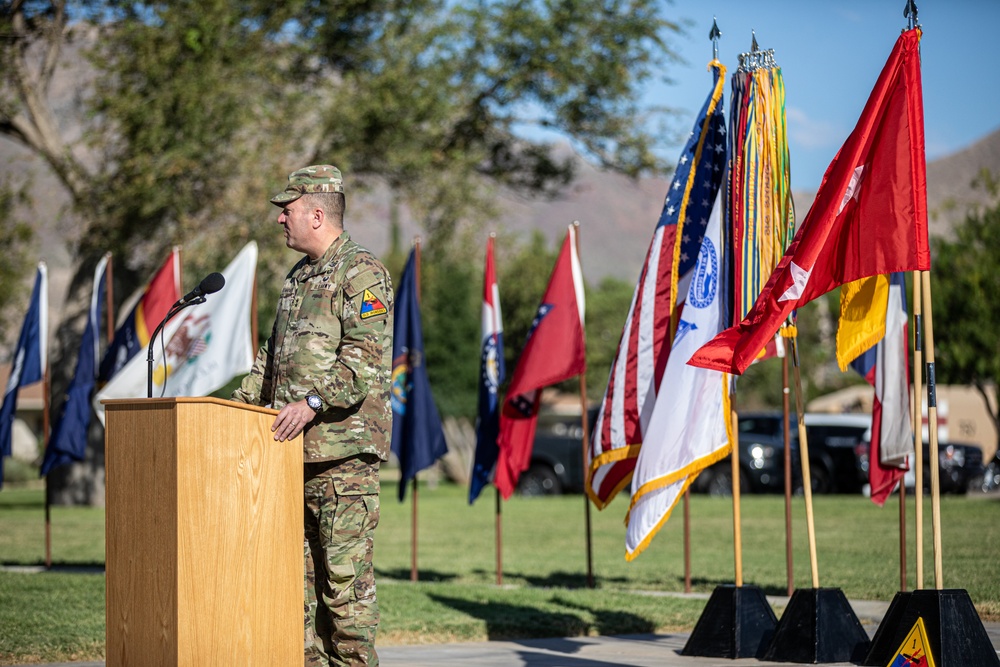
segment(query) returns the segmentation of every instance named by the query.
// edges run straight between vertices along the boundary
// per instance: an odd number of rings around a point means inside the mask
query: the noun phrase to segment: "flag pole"
[[[913,413],[914,429],[915,520],[915,589],[919,590],[923,588],[923,461],[922,442],[923,388],[922,384],[923,374],[923,350],[922,281],[921,272],[913,271],[914,348],[914,409]]]
[[[899,484],[899,522],[900,576],[900,590],[904,592],[907,590],[906,573],[906,500],[905,483],[901,478]]]
[[[49,445],[50,433],[50,401],[51,397],[50,382],[50,365],[48,351],[48,331],[47,326],[41,326],[40,331],[41,339],[38,344],[43,353],[45,364],[42,370],[43,416],[42,431],[43,441]],[[44,498],[45,566],[47,570],[52,567],[51,546],[51,520],[48,476],[46,474],[44,486]],[[39,294],[40,306],[44,304],[44,311],[48,310],[48,280],[44,262],[40,262],[45,278],[41,286],[45,291]],[[48,312],[40,312],[39,316],[43,322],[47,320]]]
[[[182,263],[181,250],[181,246],[176,245],[172,247],[172,252],[176,254],[177,260],[175,266],[175,286],[178,294],[183,294]]]
[[[582,444],[583,450],[582,455],[583,479],[586,480],[588,476],[587,456],[590,449],[587,399],[586,390],[586,378],[585,373],[580,373],[579,378],[581,410]],[[585,514],[586,571],[587,588],[595,588],[593,571],[591,515],[590,500],[588,495],[584,492]],[[574,220],[573,225],[576,229],[575,241],[577,257],[580,257],[580,246],[579,221]]]
[[[691,580],[691,555],[690,532],[690,487],[684,490],[683,501],[683,539],[684,593],[691,593],[692,589]],[[712,62],[718,61],[718,43],[722,33],[717,24],[717,18],[713,16],[713,25],[709,33],[709,38],[712,43]],[[672,341],[676,332],[676,323],[671,312],[670,325],[670,340]]]
[[[690,558],[691,551],[690,546],[690,488],[686,488],[684,493],[683,500],[683,539],[684,561],[684,593],[692,593]]]
[[[43,372],[43,441],[51,445],[49,441],[50,435],[50,377],[48,355],[46,355],[46,365]],[[45,501],[45,566],[48,571],[52,565],[51,546],[51,525],[49,476],[46,474],[44,491]],[[39,344],[47,346],[47,341],[42,340]]]
[[[113,293],[113,255],[110,251],[105,254],[107,260],[105,286],[106,318],[106,338],[108,345],[113,341],[115,328]]]
[[[792,472],[790,430],[789,370],[787,349],[782,358],[782,401],[783,405],[782,416],[783,420],[784,472],[785,515],[786,551],[786,567],[787,593],[789,597],[793,594],[794,586],[792,540]],[[786,333],[783,326],[782,335]]]
[[[258,273],[255,265],[252,287],[251,298],[251,358],[255,357],[257,349],[259,338],[258,305],[258,290],[257,281]]]
[[[735,587],[742,587],[743,583],[742,568],[742,547],[740,501],[740,482],[738,454],[739,450],[738,441],[739,437],[738,420],[738,414],[733,406],[730,413],[732,427],[731,431],[734,441],[731,453],[731,460],[733,516],[734,537]],[[731,405],[735,405],[735,396],[731,396]]]
[[[502,497],[499,489],[494,483],[495,497],[495,533],[496,585],[501,588],[503,581],[502,550]],[[492,262],[492,244],[496,238],[496,232],[490,232],[489,235],[490,240],[488,246],[488,260]],[[497,335],[493,333],[490,335]]]
[[[931,298],[930,271],[921,271],[923,296],[926,308],[925,329],[927,340],[926,358],[929,438],[929,451],[928,455],[931,481],[932,538],[934,562],[934,586],[939,590],[943,588],[942,554],[940,504],[940,474],[939,476],[936,388]]]
[[[501,510],[502,506],[500,490],[494,486],[495,492],[495,533],[496,555],[496,583],[498,587],[502,586],[502,519]]]
[[[411,565],[410,582],[418,582],[417,550],[418,540],[418,473],[414,472],[412,484],[411,529]],[[414,240],[415,280],[415,292],[417,304],[420,304],[421,284],[421,239],[418,235]]]
[[[583,496],[585,507],[585,531],[586,553],[586,579],[588,588],[594,588],[592,540],[590,497],[584,492]],[[583,457],[583,471],[585,480],[587,475],[586,454],[589,450],[589,431],[585,373],[579,376],[580,384],[581,414]],[[577,243],[579,238],[577,235]]]
[[[804,420],[804,402],[801,379],[800,366],[797,345],[797,334],[789,338],[793,360],[796,395],[796,406],[801,467],[803,488],[806,507],[807,530],[813,588],[819,588],[818,561],[816,551],[816,544],[812,498],[810,466],[807,433]]]

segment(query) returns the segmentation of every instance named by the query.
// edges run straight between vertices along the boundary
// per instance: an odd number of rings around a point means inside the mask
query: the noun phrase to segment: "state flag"
[[[410,253],[400,281],[395,308],[391,402],[393,412],[391,450],[399,461],[401,472],[398,494],[400,502],[404,499],[409,480],[414,478],[420,471],[429,467],[448,452],[438,410],[434,402],[425,361],[421,315],[417,296],[416,255],[415,250]]]
[[[541,391],[545,387],[584,373],[586,369],[584,325],[585,298],[582,271],[576,247],[576,226],[570,225],[544,295],[534,318],[505,398],[500,418],[499,450],[494,483],[506,500],[512,495],[522,472],[528,468],[534,441]]]
[[[0,488],[3,483],[3,458],[12,455],[12,429],[16,411],[17,398],[20,388],[43,380],[47,372],[47,325],[48,307],[47,268],[44,262],[40,262],[37,267],[35,280],[28,308],[14,352],[13,361],[0,412]]]
[[[495,467],[499,451],[497,443],[499,432],[500,410],[499,389],[505,378],[502,319],[498,285],[496,280],[494,262],[494,238],[492,234],[487,243],[484,276],[484,289],[481,324],[481,352],[479,386],[479,398],[476,428],[477,439],[469,492],[469,504],[473,503],[483,489],[489,482]]]
[[[135,355],[145,351],[152,333],[163,320],[172,306],[180,297],[180,251],[175,247],[164,263],[153,277],[135,305],[117,329],[101,361],[98,380],[101,384],[108,383]]]
[[[54,469],[72,462],[84,460],[92,410],[91,400],[97,377],[97,362],[99,358],[100,322],[106,288],[106,273],[109,255],[104,255],[95,268],[93,288],[86,326],[83,333],[74,374],[67,391],[60,415],[52,429],[40,470],[40,476],[45,476]]]

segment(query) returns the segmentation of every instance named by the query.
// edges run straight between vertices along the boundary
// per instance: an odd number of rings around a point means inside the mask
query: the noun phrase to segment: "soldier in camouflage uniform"
[[[269,200],[283,209],[276,220],[284,229],[287,247],[305,254],[285,278],[271,335],[259,351],[252,369],[232,399],[280,410],[271,428],[278,442],[303,434],[305,485],[305,665],[378,665],[374,642],[379,617],[373,569],[373,534],[379,520],[379,464],[388,458],[392,415],[390,402],[393,294],[389,273],[371,253],[355,243],[343,229],[345,201],[341,172],[333,166],[319,165],[292,172],[285,190]]]

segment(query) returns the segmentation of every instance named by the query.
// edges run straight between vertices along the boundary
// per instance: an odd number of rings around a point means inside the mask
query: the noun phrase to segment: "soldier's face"
[[[307,252],[311,229],[310,220],[310,210],[300,198],[284,206],[278,216],[277,221],[284,229],[286,246],[300,252]]]

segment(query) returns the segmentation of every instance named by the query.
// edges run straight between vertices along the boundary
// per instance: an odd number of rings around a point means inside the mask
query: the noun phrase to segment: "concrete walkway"
[[[752,658],[734,659],[681,656],[680,652],[688,640],[689,633],[580,637],[422,645],[378,646],[382,667],[690,667],[785,667],[792,663],[766,662]],[[875,632],[889,602],[869,601],[852,601],[850,605],[870,636]],[[984,623],[995,651],[1000,655],[1000,623]],[[78,662],[45,665],[40,667],[105,667],[105,662]],[[783,607],[789,599],[777,596],[767,598],[772,605]],[[853,662],[824,663],[833,667],[852,667]]]

